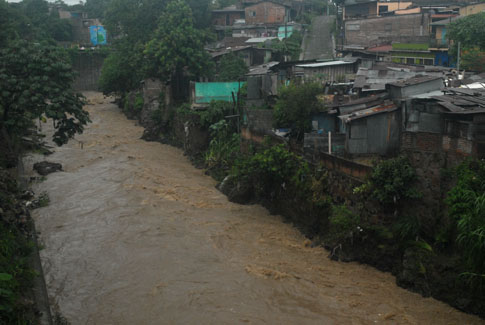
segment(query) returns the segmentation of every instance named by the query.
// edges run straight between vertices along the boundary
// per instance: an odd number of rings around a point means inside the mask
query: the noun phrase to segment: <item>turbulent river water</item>
[[[36,185],[36,192],[47,191],[50,197],[50,206],[35,210],[34,217],[44,249],[40,251],[50,300],[53,306],[72,324],[231,324],[235,323],[276,324],[481,324],[478,318],[460,312],[441,302],[412,293],[396,286],[393,276],[363,265],[330,261],[324,248],[312,248],[299,232],[260,206],[232,204],[215,187],[215,182],[202,171],[193,167],[180,150],[163,144],[140,140],[143,129],[124,117],[117,107],[98,93],[88,93],[90,103],[87,107],[93,121],[81,136],[48,157],[49,161],[62,163],[64,171],[49,175],[46,180]],[[26,157],[30,163],[40,157]]]

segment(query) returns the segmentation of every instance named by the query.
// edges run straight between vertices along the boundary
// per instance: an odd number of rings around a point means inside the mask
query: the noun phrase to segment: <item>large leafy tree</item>
[[[281,128],[291,128],[291,136],[299,140],[302,140],[305,132],[309,132],[311,129],[311,124],[312,114],[324,109],[324,108],[316,96],[323,92],[322,87],[317,83],[304,83],[306,84],[298,85],[292,84],[280,90],[274,110],[275,126]]]
[[[467,16],[459,19],[455,21],[449,25],[448,37],[455,42],[461,42],[461,45],[466,48],[477,47],[480,49],[485,50],[485,30],[484,26],[485,18],[485,12]]]
[[[163,14],[160,18],[158,27],[153,38],[146,44],[145,53],[147,60],[147,70],[148,75],[159,78],[163,80],[168,80],[174,77],[179,76],[183,73],[193,76],[208,75],[212,70],[212,62],[208,53],[204,50],[204,45],[207,35],[203,32],[195,28],[191,8],[182,0],[174,0],[168,4]]]
[[[115,94],[120,96],[138,87],[143,76],[141,67],[143,59],[142,54],[144,46],[142,43],[136,43],[134,44],[127,39],[121,39],[114,44],[113,45],[110,54],[104,61],[101,75],[99,81],[99,89],[105,94]]]
[[[111,0],[106,10],[105,15],[104,23],[113,38],[123,37],[129,39],[132,43],[147,42],[151,37],[153,32],[157,27],[158,20],[164,11],[166,3],[166,0]]]
[[[220,62],[218,70],[219,72],[217,79],[219,81],[236,81],[245,76],[245,75],[249,70],[244,60],[236,55],[232,54],[228,54],[223,57]]]
[[[472,15],[461,18],[450,24],[448,34],[449,39],[453,41],[453,45],[451,48],[450,53],[455,57],[457,57],[457,45],[459,41],[461,43],[462,67],[466,69],[477,71],[485,71],[484,62],[485,64],[485,29],[483,25],[485,21],[485,13],[481,13]]]
[[[72,90],[71,86],[75,76],[71,68],[69,59],[63,50],[57,47],[32,43],[25,41],[18,41],[12,43],[9,47],[0,50],[0,129],[3,136],[9,138],[22,136],[33,123],[33,119],[52,119],[55,129],[53,140],[58,145],[64,144],[77,133],[81,133],[84,127],[89,121],[88,113],[83,110],[84,99],[82,95],[76,93]]]

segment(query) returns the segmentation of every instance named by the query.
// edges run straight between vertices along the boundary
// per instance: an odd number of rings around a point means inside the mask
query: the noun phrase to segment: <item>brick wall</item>
[[[286,11],[285,7],[271,2],[264,2],[245,8],[245,16],[246,24],[277,24],[284,23],[285,15]]]

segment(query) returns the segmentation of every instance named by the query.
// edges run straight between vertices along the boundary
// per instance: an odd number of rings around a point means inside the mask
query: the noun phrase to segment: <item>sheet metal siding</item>
[[[349,135],[347,143],[347,149],[350,154],[380,154],[384,155],[398,149],[399,143],[399,117],[400,111],[395,111],[390,113],[373,115],[362,119],[353,121],[347,126],[348,130],[347,134]]]
[[[261,94],[260,90],[262,85],[262,80],[261,76],[256,76],[252,77],[248,77],[247,82],[248,85],[247,90],[247,98],[250,99],[259,99],[261,98]]]
[[[318,123],[318,129],[321,130],[326,133],[329,132],[335,132],[336,119],[336,115],[329,115],[325,113],[321,113],[313,116],[313,121],[317,121]]]
[[[400,98],[404,98],[409,97],[415,95],[426,93],[434,90],[438,90],[442,88],[443,86],[443,80],[441,79],[436,79],[434,80],[418,84],[407,86],[402,88],[402,93],[401,91],[402,97]]]
[[[316,68],[299,68],[304,70],[305,77],[317,77],[324,74],[324,79],[331,81],[336,81],[340,78],[345,76],[347,74],[351,74],[355,73],[353,64],[348,64],[344,65],[328,66]]]
[[[209,103],[213,100],[217,100],[231,102],[232,100],[232,93],[237,94],[239,88],[243,86],[246,82],[208,82],[206,83],[195,83],[195,103]]]
[[[441,133],[442,133],[442,119],[441,115],[421,112],[419,114],[419,118],[418,129],[420,132]]]

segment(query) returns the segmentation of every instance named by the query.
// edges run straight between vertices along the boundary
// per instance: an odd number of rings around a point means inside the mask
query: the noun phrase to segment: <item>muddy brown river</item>
[[[46,180],[36,185],[36,193],[47,191],[50,197],[50,205],[35,211],[34,217],[44,249],[40,251],[51,305],[72,324],[373,324],[479,324],[482,320],[456,310],[441,302],[412,293],[396,286],[394,277],[364,265],[331,261],[323,248],[311,248],[299,232],[258,205],[235,205],[215,189],[215,181],[191,165],[181,150],[166,145],[140,140],[143,129],[124,117],[117,107],[98,93],[88,93],[91,104],[87,107],[93,121],[83,134],[48,157],[49,161],[62,163],[65,171],[49,175]],[[26,157],[31,162],[40,157]]]

